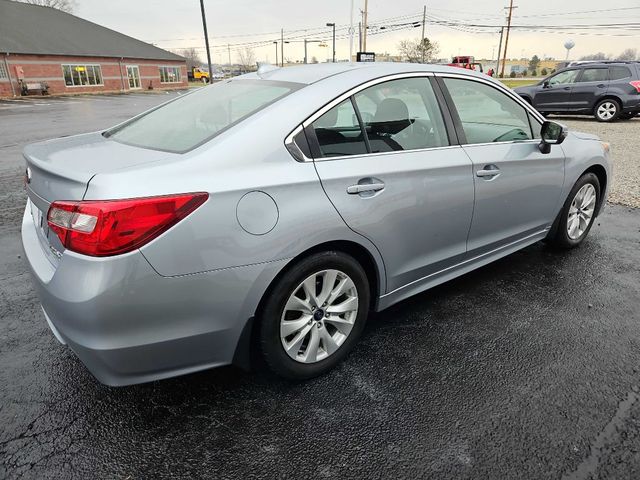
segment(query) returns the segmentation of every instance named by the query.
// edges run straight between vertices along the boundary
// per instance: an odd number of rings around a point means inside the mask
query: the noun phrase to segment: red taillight
[[[51,204],[47,217],[49,226],[58,236],[66,249],[90,256],[109,256],[125,253],[136,249],[149,242],[186,217],[208,199],[208,193],[192,193],[186,194],[133,199],[98,201],[59,201]]]
[[[633,81],[629,82],[636,90],[639,94],[640,92],[640,80],[636,81]]]

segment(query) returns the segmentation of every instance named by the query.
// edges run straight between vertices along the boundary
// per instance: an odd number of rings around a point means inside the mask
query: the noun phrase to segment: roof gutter
[[[5,67],[6,68],[9,81],[11,88],[13,98],[14,97],[16,96],[15,89],[12,78],[11,77],[11,73],[7,59],[11,53],[7,52],[6,52],[4,57],[4,61]]]

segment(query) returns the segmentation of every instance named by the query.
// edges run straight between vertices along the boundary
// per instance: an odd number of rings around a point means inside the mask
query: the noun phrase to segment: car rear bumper
[[[139,251],[108,258],[93,258],[65,251],[55,267],[46,256],[27,205],[22,226],[23,247],[46,318],[55,336],[70,347],[99,381],[108,385],[119,386],[156,380],[232,363],[238,342],[247,321],[254,313],[262,294],[286,260],[175,277],[163,277],[156,272]]]

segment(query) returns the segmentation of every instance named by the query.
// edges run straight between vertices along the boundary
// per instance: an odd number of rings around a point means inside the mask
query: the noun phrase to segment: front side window
[[[583,73],[579,80],[580,83],[589,82],[600,82],[608,80],[608,68],[588,68],[583,71]]]
[[[180,67],[175,67],[163,66],[159,67],[159,71],[160,75],[161,83],[178,83],[181,81],[180,76]]]
[[[332,157],[364,154],[368,153],[362,130],[352,103],[351,99],[349,98],[329,110],[313,122],[312,124],[320,149],[321,157]]]
[[[141,147],[179,153],[191,150],[262,109],[301,87],[301,84],[260,80],[229,80],[204,87],[148,112],[119,126],[104,132],[104,136],[129,144]]]
[[[514,100],[494,87],[475,81],[449,78],[445,78],[444,82],[450,94],[461,121],[467,144],[502,142],[533,139],[532,132],[525,108]]]
[[[426,78],[417,77],[389,81],[372,86],[354,95],[355,101],[363,121],[372,153],[390,151],[420,149],[447,146],[448,142],[444,121],[431,85]]]
[[[89,86],[102,85],[103,83],[100,65],[85,65],[67,64],[62,66],[63,76],[66,86]]]
[[[552,77],[548,81],[550,86],[557,85],[570,84],[575,83],[577,77],[580,70],[568,70],[559,73]]]

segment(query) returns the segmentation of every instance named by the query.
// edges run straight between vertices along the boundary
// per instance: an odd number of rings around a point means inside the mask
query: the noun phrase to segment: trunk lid
[[[48,204],[57,200],[81,200],[85,194],[88,183],[94,175],[137,165],[154,162],[177,156],[174,154],[131,146],[108,139],[97,132],[36,143],[25,147],[24,154],[31,178],[27,185],[30,198],[33,194]]]

